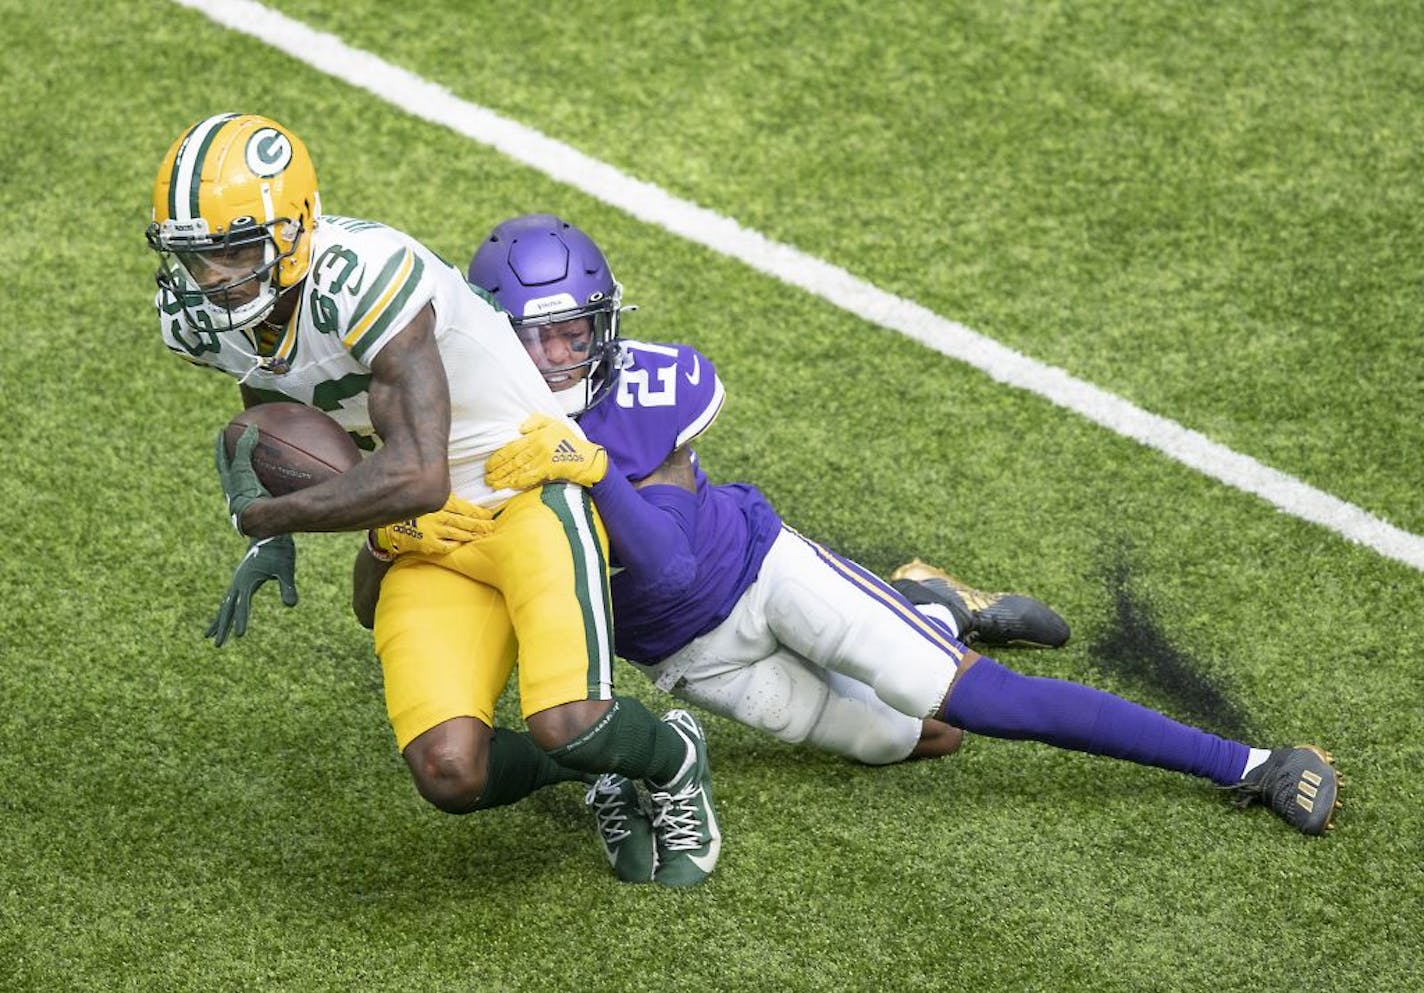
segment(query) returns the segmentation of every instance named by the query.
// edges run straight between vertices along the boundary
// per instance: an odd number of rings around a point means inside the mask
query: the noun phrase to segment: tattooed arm
[[[383,446],[357,466],[333,480],[280,497],[259,499],[245,509],[241,522],[243,534],[256,538],[295,532],[359,530],[417,516],[442,507],[450,492],[448,445],[451,415],[448,385],[434,335],[434,310],[429,304],[373,359],[369,405],[373,425]]]

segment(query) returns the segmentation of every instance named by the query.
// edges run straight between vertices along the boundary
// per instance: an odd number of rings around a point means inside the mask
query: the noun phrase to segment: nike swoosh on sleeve
[[[700,382],[700,359],[696,356],[693,357],[694,364],[692,370],[686,373],[686,380],[690,385],[695,386]]]

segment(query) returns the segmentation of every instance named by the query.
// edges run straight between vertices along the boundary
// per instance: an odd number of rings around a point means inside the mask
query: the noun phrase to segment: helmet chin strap
[[[285,373],[290,367],[290,363],[284,358],[271,356],[263,357],[255,351],[242,347],[235,341],[230,341],[229,346],[240,355],[251,360],[252,364],[242,375],[238,380],[238,386],[244,385],[250,377],[258,372],[266,372],[277,374]],[[245,335],[241,340],[246,341]]]
[[[238,378],[238,386],[244,385],[251,376],[257,372],[262,370],[264,365],[262,358],[255,353],[239,346],[235,343],[230,343],[233,350],[252,361],[252,365]]]
[[[253,365],[238,379],[239,386],[244,384],[249,377],[260,371],[280,374],[288,371],[291,365],[287,359],[274,356],[263,356],[255,350],[251,351],[234,345],[234,349],[241,355],[253,361]],[[260,318],[253,325],[264,325],[276,329],[281,329],[286,321],[274,322],[269,319],[281,305],[284,298],[296,287],[293,286],[279,289],[272,307]],[[245,330],[241,333],[244,341],[251,341]]]

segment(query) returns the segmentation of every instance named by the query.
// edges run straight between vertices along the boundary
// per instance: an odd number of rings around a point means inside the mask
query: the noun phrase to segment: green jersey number
[[[162,292],[160,307],[165,315],[173,318],[170,328],[173,338],[194,358],[209,352],[215,353],[221,350],[219,334],[212,328],[209,315],[198,306],[202,301],[201,294],[194,294],[198,299],[187,301],[195,306],[190,313],[191,320],[198,322],[202,327],[194,327],[187,318],[179,316],[184,310],[183,301],[178,294],[171,292]]]
[[[314,387],[312,400],[308,405],[329,413],[339,410],[344,406],[345,401],[369,390],[371,375],[353,373],[334,381],[326,381]],[[265,390],[248,386],[260,402],[300,401],[279,391]],[[373,451],[378,443],[373,436],[348,431],[358,447],[365,451]]]
[[[312,405],[328,413],[341,409],[348,399],[368,392],[372,376],[368,373],[351,373],[338,380],[323,382],[314,389]],[[351,435],[361,449],[371,452],[376,446],[376,441],[374,437],[352,433]]]
[[[339,311],[334,296],[343,290],[360,268],[357,256],[349,250],[339,245],[333,245],[324,251],[312,267],[312,288],[309,299],[310,312],[314,328],[322,334],[338,333]],[[359,292],[359,277],[353,284],[351,292]]]

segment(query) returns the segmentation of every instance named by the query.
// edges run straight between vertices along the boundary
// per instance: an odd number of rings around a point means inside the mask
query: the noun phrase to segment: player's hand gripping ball
[[[280,496],[324,482],[354,467],[360,460],[360,452],[350,435],[333,419],[317,409],[293,402],[262,403],[248,408],[233,418],[223,430],[224,451],[230,460],[234,456],[237,443],[249,426],[257,427],[257,437],[251,452],[251,462],[258,479],[271,496]]]
[[[217,437],[215,459],[232,523],[241,534],[241,514],[257,499],[288,494],[333,478],[360,462],[360,451],[336,421],[317,410],[294,403],[272,403],[251,407],[232,419]],[[269,580],[277,580],[283,604],[294,607],[298,598],[295,582],[295,545],[289,534],[254,540],[237,568],[217,614],[204,632],[220,648],[231,634],[245,635],[253,596]]]

